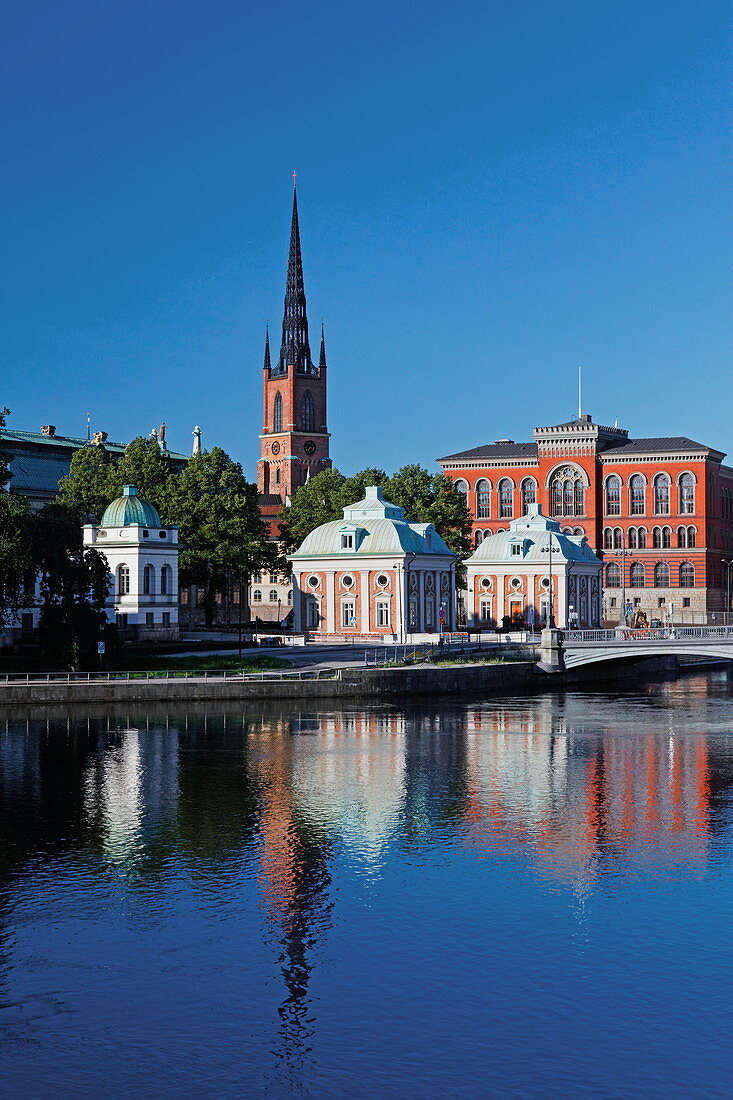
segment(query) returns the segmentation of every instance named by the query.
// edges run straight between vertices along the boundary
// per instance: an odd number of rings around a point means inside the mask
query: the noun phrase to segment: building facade
[[[77,451],[86,447],[101,447],[116,458],[121,458],[127,445],[110,442],[105,431],[97,431],[88,437],[72,437],[58,434],[55,425],[44,425],[39,432],[19,431],[8,428],[0,429],[0,445],[9,460],[10,479],[7,490],[28,500],[32,509],[38,510],[58,496],[60,480],[69,474],[71,461]],[[170,458],[176,471],[183,469],[187,460],[185,456],[168,450],[165,441],[165,429],[162,425],[161,431],[152,433]]]
[[[455,557],[431,524],[407,523],[403,509],[384,500],[380,487],[368,487],[364,499],[343,510],[343,519],[323,524],[308,535],[298,550],[290,556],[293,572],[294,630],[323,639],[336,635],[380,637],[387,641],[412,641],[422,636],[455,629]]]
[[[294,189],[289,252],[280,351],[273,363],[268,330],[266,334],[263,371],[263,420],[257,476],[260,510],[272,539],[278,539],[280,534],[277,516],[283,506],[288,504],[294,491],[316,474],[331,465],[327,421],[327,363],[323,325],[321,330],[318,366],[314,364],[311,353],[302,260],[297,193]],[[257,574],[252,580],[249,592],[249,612],[252,621],[275,622],[287,620],[292,607],[293,589],[290,577],[273,574]]]
[[[527,513],[511,521],[507,530],[484,538],[466,562],[467,582],[467,625],[472,629],[484,629],[503,625],[543,627],[553,620],[557,627],[596,628],[602,623],[602,563],[590,547],[585,536],[565,533],[559,521],[544,516],[538,503],[528,505]]]
[[[723,464],[724,453],[684,437],[631,439],[625,429],[596,425],[587,413],[568,423],[534,429],[532,443],[504,439],[439,459],[443,472],[455,482],[472,512],[474,545],[478,548],[484,539],[508,529],[511,521],[526,514],[537,503],[545,514],[558,521],[563,532],[584,537],[604,563],[603,618],[610,626],[634,611],[643,611],[649,621],[715,622],[730,614],[730,572],[733,555],[733,470]]]

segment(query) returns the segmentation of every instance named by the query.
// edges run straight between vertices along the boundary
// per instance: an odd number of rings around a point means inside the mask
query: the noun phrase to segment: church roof
[[[596,556],[584,536],[569,535],[564,533],[559,522],[543,515],[538,504],[530,505],[527,514],[512,521],[509,530],[485,537],[468,560],[466,564],[493,563],[512,560],[519,566],[524,562],[531,561],[549,563],[551,544],[553,557],[556,556],[558,561],[574,562],[601,565],[600,559]],[[512,548],[518,545],[522,548],[520,554],[514,553]]]
[[[408,553],[455,558],[455,556],[431,524],[411,523],[405,520],[403,509],[383,499],[381,488],[373,486],[366,489],[366,496],[360,501],[343,509],[344,518],[321,525],[308,535],[290,559],[330,556],[336,556],[349,560],[363,556],[391,554],[403,556]],[[342,536],[346,534],[353,535],[353,549],[343,549]]]
[[[102,517],[101,526],[114,528],[128,526],[161,527],[160,516],[153,505],[139,496],[137,487],[132,485],[124,485],[122,497],[118,498],[107,507]]]

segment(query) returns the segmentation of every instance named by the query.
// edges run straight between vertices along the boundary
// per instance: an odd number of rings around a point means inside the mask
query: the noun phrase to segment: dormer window
[[[511,546],[511,552],[512,556],[521,556],[522,552],[522,545],[518,543],[513,543]]]
[[[341,538],[341,550],[353,550],[354,546],[354,537],[353,533],[342,533]]]

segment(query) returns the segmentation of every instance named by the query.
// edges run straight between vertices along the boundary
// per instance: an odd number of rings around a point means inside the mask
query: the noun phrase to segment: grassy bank
[[[134,654],[122,653],[118,659],[107,666],[106,671],[128,671],[135,672],[144,671],[174,674],[178,672],[203,671],[230,671],[241,672],[282,669],[291,667],[291,662],[282,658],[265,655],[253,655],[240,658],[236,655],[198,655],[182,657],[138,653]]]

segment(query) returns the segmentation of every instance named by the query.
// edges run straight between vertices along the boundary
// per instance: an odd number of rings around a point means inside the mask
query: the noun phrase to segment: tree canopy
[[[403,467],[390,477],[380,468],[368,468],[348,478],[335,469],[323,470],[294,493],[290,506],[282,509],[279,515],[284,543],[291,549],[297,547],[312,530],[324,523],[341,518],[344,508],[363,498],[367,485],[378,485],[382,487],[385,498],[404,509],[406,519],[411,522],[432,523],[453,552],[462,557],[470,552],[471,516],[463,499],[449,478],[441,474],[432,474],[424,467],[414,464]]]
[[[282,567],[277,545],[267,539],[267,532],[258,508],[256,487],[245,480],[241,465],[235,462],[220,447],[193,456],[182,473],[168,481],[161,511],[164,521],[178,526],[182,546],[179,567],[183,581],[201,586],[203,604],[209,622],[216,592],[224,589],[234,576],[246,578],[252,570]]]

